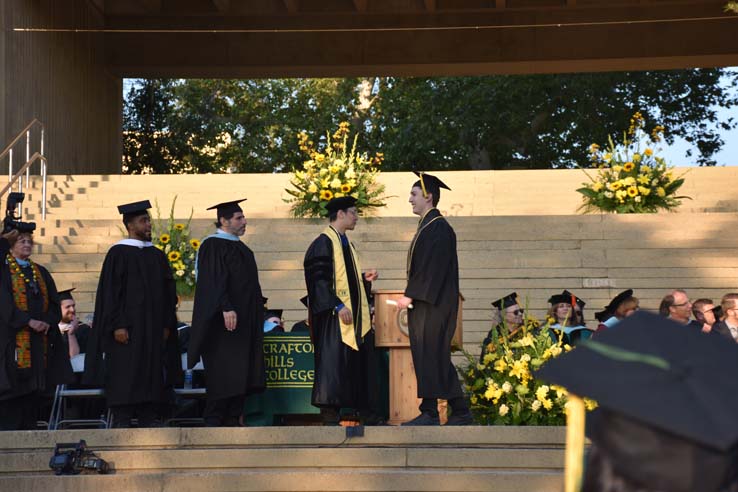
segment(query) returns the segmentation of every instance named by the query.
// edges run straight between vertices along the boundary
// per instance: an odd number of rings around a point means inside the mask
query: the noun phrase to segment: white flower
[[[177,276],[180,277],[184,276],[185,273],[184,270],[177,270],[176,273]]]
[[[336,189],[340,189],[342,184],[340,180],[341,179],[336,178],[330,183],[330,187]]]
[[[531,360],[531,356],[528,354],[524,354],[522,355],[520,360],[526,362],[530,362]]]
[[[512,389],[512,385],[507,381],[505,381],[502,386],[502,389],[504,393],[510,393]]]
[[[507,405],[503,404],[499,407],[499,415],[501,416],[505,416],[509,412],[509,408]]]
[[[603,194],[608,198],[613,198],[614,194],[610,191],[608,191]]]
[[[641,196],[637,196],[633,199],[638,203],[641,202]]]
[[[651,181],[651,186],[656,186],[658,183],[658,178],[657,180],[656,178]]]
[[[531,407],[532,411],[535,412],[539,410],[541,406],[542,405],[540,401],[536,399],[532,402]]]

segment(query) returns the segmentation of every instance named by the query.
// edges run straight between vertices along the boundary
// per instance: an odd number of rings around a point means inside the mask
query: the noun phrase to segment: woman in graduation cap
[[[436,207],[439,201],[441,188],[449,189],[440,179],[425,173],[416,173],[420,179],[412,186],[409,200],[414,214],[420,216],[420,221],[408,253],[407,268],[407,284],[403,297],[397,300],[399,309],[408,308],[408,322],[411,351],[417,379],[418,397],[422,399],[419,416],[403,425],[439,425],[437,399],[447,399],[453,412],[445,425],[468,425],[472,423],[472,417],[462,392],[457,372],[451,361],[451,341],[457,325],[459,297],[459,279],[455,232]]]
[[[206,378],[207,402],[203,417],[207,426],[237,426],[242,415],[246,396],[264,391],[266,384],[263,348],[264,302],[258,276],[258,270],[253,252],[239,238],[244,235],[247,222],[239,203],[246,199],[217,204],[207,210],[217,209],[216,232],[203,239],[198,253],[196,266],[197,278],[190,343],[188,349],[188,367],[193,368],[202,357]]]
[[[580,313],[586,303],[569,292],[565,290],[561,294],[557,294],[550,297],[548,301],[550,305],[548,313],[548,317],[552,322],[549,327],[551,336],[555,341],[561,337],[564,344],[575,345],[581,341],[590,338],[593,332],[586,327],[576,308],[579,307]]]
[[[60,319],[59,299],[54,280],[44,267],[32,261],[33,235],[28,232],[13,232],[0,239],[0,253],[3,257],[0,267],[0,359],[0,430],[35,429],[38,418],[39,397],[58,385],[73,382],[73,374],[66,347],[60,332],[56,327]]]
[[[489,352],[490,344],[495,343],[503,336],[511,337],[515,335],[523,324],[524,320],[524,310],[519,304],[517,292],[513,292],[491,303],[496,310],[494,313],[494,325],[490,330],[482,343],[480,357],[480,363],[483,363],[484,356]]]

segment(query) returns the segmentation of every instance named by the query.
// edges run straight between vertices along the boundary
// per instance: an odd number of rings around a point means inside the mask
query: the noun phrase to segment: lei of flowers
[[[158,203],[156,203],[157,219],[153,225],[153,243],[157,248],[165,253],[176,283],[177,295],[191,296],[195,289],[195,272],[194,268],[197,252],[200,246],[200,240],[190,238],[190,225],[192,217],[192,211],[186,222],[182,223],[174,221],[174,210],[177,198],[176,195],[171,206],[169,217],[165,223],[161,218]]]
[[[526,315],[523,327],[508,335],[502,334],[483,349],[485,353],[481,364],[475,356],[465,352],[469,364],[459,369],[466,391],[469,396],[473,415],[476,422],[483,425],[564,425],[566,420],[567,392],[563,387],[547,385],[532,376],[532,372],[541,367],[546,361],[572,349],[549,334],[548,324],[538,330],[539,321]],[[585,404],[590,411],[596,405],[593,401],[585,399]]]
[[[596,176],[592,177],[585,171],[590,181],[576,191],[584,195],[581,209],[586,212],[599,211],[621,213],[640,213],[655,212],[661,209],[670,210],[680,205],[680,200],[689,197],[676,195],[677,190],[683,185],[685,179],[673,175],[673,168],[667,165],[664,159],[656,155],[655,147],[663,138],[664,127],[660,125],[655,126],[649,135],[644,131],[645,121],[640,112],[635,112],[630,121],[630,127],[624,135],[622,144],[616,145],[610,137],[608,147],[603,151],[597,143],[590,144],[590,166],[598,169]]]
[[[326,133],[326,143],[322,149],[316,147],[304,131],[297,134],[300,151],[309,158],[302,163],[301,170],[296,170],[290,180],[292,187],[284,190],[293,197],[284,200],[292,204],[291,212],[294,217],[324,217],[328,215],[325,206],[333,197],[352,196],[357,200],[356,207],[361,210],[384,206],[384,186],[376,182],[380,167],[384,158],[382,153],[376,153],[372,158],[366,153],[356,152],[358,134],[354,136],[353,143],[349,149],[349,122],[341,122],[335,134]]]

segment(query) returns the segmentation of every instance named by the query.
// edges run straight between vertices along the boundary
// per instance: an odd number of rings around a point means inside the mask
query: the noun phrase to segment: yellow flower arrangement
[[[333,197],[352,196],[357,200],[357,208],[361,210],[384,206],[384,186],[376,182],[381,164],[384,159],[383,154],[377,152],[372,158],[365,153],[357,153],[358,135],[354,136],[352,145],[348,146],[350,129],[348,122],[341,122],[338,128],[332,135],[328,132],[324,147],[318,149],[306,133],[300,132],[297,137],[299,149],[307,156],[307,160],[303,161],[301,168],[296,170],[290,180],[291,188],[284,190],[292,197],[284,200],[292,204],[291,211],[294,217],[327,217],[326,205]]]
[[[569,345],[563,344],[562,340],[551,335],[547,324],[540,329],[538,320],[527,315],[522,328],[510,335],[502,336],[488,345],[480,364],[478,358],[465,353],[469,365],[458,369],[464,383],[464,388],[469,397],[474,418],[477,423],[491,425],[561,425],[565,424],[567,393],[564,388],[546,385],[534,378],[533,373],[548,360],[572,349]],[[588,408],[593,408],[594,402],[587,401]]]
[[[188,296],[194,294],[195,284],[194,263],[201,242],[197,239],[190,239],[189,225],[191,221],[192,211],[186,223],[174,222],[174,210],[177,199],[176,195],[171,206],[170,213],[167,220],[162,220],[158,203],[155,203],[157,217],[152,226],[155,233],[154,245],[165,253],[174,277],[178,294]]]
[[[684,182],[683,177],[674,178],[671,167],[667,165],[664,159],[656,155],[653,147],[663,139],[664,127],[660,125],[655,126],[649,135],[644,131],[645,120],[639,111],[630,118],[630,124],[621,144],[615,145],[611,137],[605,153],[596,143],[589,146],[590,154],[588,165],[597,169],[597,173],[594,177],[585,171],[590,181],[576,191],[583,195],[582,209],[586,212],[599,211],[621,213],[636,213],[655,212],[661,209],[670,210],[678,206],[686,196],[676,196],[676,192]]]

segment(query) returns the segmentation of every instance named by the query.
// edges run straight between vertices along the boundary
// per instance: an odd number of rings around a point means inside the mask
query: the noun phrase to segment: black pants
[[[138,420],[138,427],[142,428],[155,426],[157,414],[157,405],[152,402],[141,403],[126,405],[112,406],[111,408],[114,428],[127,428],[131,427],[131,421],[135,416]]]
[[[217,427],[224,426],[231,427],[240,425],[239,420],[243,414],[245,399],[244,394],[221,399],[212,400],[208,398],[203,414],[204,423],[208,427]]]
[[[39,401],[39,397],[35,392],[22,396],[0,401],[0,430],[33,430],[37,429]]]

